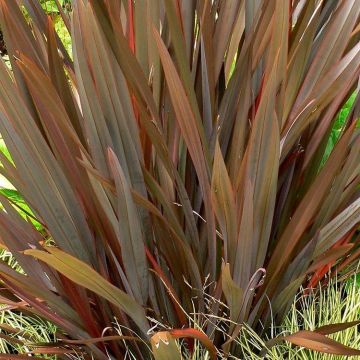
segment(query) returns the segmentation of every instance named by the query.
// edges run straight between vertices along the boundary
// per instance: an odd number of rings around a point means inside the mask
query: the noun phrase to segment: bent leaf
[[[32,249],[27,250],[23,253],[34,257],[44,262],[74,282],[80,285],[106,299],[113,304],[120,307],[130,318],[131,317],[145,335],[149,327],[146,318],[144,309],[127,294],[113,285],[104,278],[87,264],[64,252],[54,247],[45,246],[45,250],[48,252]]]
[[[150,340],[153,353],[155,360],[166,360],[171,359],[178,360],[182,360],[181,354],[178,346],[175,340],[172,336],[169,331],[162,331],[164,332],[159,332],[152,336]]]

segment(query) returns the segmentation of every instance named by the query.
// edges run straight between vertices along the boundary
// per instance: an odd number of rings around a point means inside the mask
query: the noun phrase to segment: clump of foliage
[[[195,342],[200,342],[210,357],[229,355],[241,358],[243,350],[236,341],[243,323],[264,334],[273,322],[281,323],[301,285],[307,283],[323,266],[341,261],[343,273],[359,256],[359,238],[355,231],[360,219],[359,176],[360,135],[357,123],[360,101],[357,96],[333,148],[323,165],[322,161],[337,112],[355,90],[360,71],[359,8],[356,0],[323,2],[315,0],[301,1],[266,0],[260,1],[152,1],[79,0],[74,3],[71,18],[59,7],[60,14],[71,36],[73,57],[69,54],[39,2],[31,0],[12,2],[0,0],[0,21],[12,69],[0,63],[0,131],[13,161],[0,154],[1,172],[16,188],[41,226],[35,227],[29,217],[19,215],[6,193],[1,198],[0,228],[2,246],[14,254],[23,274],[0,262],[0,277],[6,288],[0,290],[0,297],[56,324],[60,332],[56,343],[43,345],[43,352],[62,354],[80,352],[85,359],[119,359],[130,353],[136,359],[181,359],[181,350],[190,356]],[[352,349],[331,340],[325,335],[353,324],[335,324],[315,332],[302,331],[280,338],[314,350],[345,355],[360,354],[360,350]]]
[[[337,116],[331,129],[331,132],[326,147],[322,161],[323,165],[325,163],[334,147],[340,136],[353,105],[356,98],[356,93],[353,93],[346,102],[339,112],[338,116]]]
[[[1,331],[0,334],[0,354],[27,354],[32,351],[42,358],[56,360],[55,356],[45,354],[41,355],[42,351],[31,346],[30,344],[55,342],[56,336],[56,329],[54,325],[34,316],[30,317],[23,313],[18,313],[12,310],[11,305],[6,305],[1,307],[0,326]]]
[[[280,327],[273,327],[272,332],[282,335],[288,335],[303,330],[314,330],[320,327],[333,323],[356,323],[359,318],[360,310],[360,292],[353,275],[348,282],[339,281],[332,279],[326,288],[320,288],[311,293],[301,292],[294,301],[289,312],[284,319]],[[299,360],[340,360],[344,359],[344,355],[325,354],[308,350],[304,348],[295,347],[288,343],[279,343],[272,347],[267,354],[267,359],[278,360],[286,359]],[[244,327],[241,332],[237,340],[244,350],[244,355],[243,359],[259,360],[263,357],[258,356],[254,350],[257,349],[258,353],[267,345],[252,329]],[[332,334],[330,337],[338,342],[359,348],[360,344],[360,333],[357,325]]]

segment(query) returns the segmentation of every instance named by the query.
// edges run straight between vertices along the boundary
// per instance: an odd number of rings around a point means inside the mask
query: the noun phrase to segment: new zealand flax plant
[[[261,335],[284,317],[300,287],[311,281],[311,276],[325,265],[348,261],[341,269],[344,273],[359,256],[360,241],[355,231],[360,222],[360,132],[356,125],[360,110],[360,99],[358,95],[332,152],[324,163],[323,156],[338,112],[356,88],[360,74],[359,0],[256,0],[74,0],[71,17],[59,8],[72,39],[72,57],[68,54],[37,0],[0,0],[0,23],[12,69],[0,63],[0,132],[12,157],[1,156],[1,173],[9,180],[30,208],[29,216],[20,215],[10,198],[1,197],[0,230],[2,246],[14,255],[22,272],[0,263],[0,301],[15,309],[47,319],[58,327],[57,343],[27,344],[32,353],[57,354],[60,359],[77,351],[86,359],[121,359],[130,354],[137,359],[179,359],[200,342],[213,360],[218,356],[243,357],[236,339],[243,323]],[[358,323],[345,324],[330,324],[313,332],[303,331],[269,342],[268,347],[282,339],[317,351],[357,356],[360,352],[330,339],[326,335]],[[32,216],[40,226],[33,226]]]

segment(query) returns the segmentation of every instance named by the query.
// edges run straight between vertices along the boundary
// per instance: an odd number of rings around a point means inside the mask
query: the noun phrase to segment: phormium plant
[[[47,18],[38,0],[0,0],[0,23],[12,68],[0,63],[0,131],[13,160],[1,155],[1,172],[24,198],[40,226],[34,227],[29,217],[20,215],[4,195],[1,199],[0,228],[1,244],[15,255],[23,273],[0,263],[1,302],[51,321],[59,327],[59,340],[53,344],[33,344],[33,353],[56,353],[60,357],[77,350],[87,359],[120,359],[131,353],[135,359],[179,359],[200,340],[214,360],[216,355],[242,358],[241,349],[235,341],[243,322],[259,333],[266,331],[271,321],[280,322],[301,286],[324,265],[359,257],[359,239],[354,233],[360,219],[359,176],[360,136],[356,124],[360,109],[358,96],[333,150],[323,165],[322,159],[337,112],[356,89],[360,68],[359,18],[360,8],[358,0],[256,0],[74,0],[71,18],[62,10],[63,21],[71,33],[74,57],[70,56],[57,36],[51,18]],[[316,332],[304,331],[283,338],[291,343],[326,352],[347,355],[360,353],[325,336],[353,324],[327,325]],[[104,333],[116,320],[118,331]],[[187,338],[179,350],[177,339]]]

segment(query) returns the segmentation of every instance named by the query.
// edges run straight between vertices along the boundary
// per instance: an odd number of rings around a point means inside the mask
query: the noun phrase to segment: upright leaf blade
[[[136,300],[140,303],[145,304],[148,297],[148,268],[144,246],[144,236],[142,230],[142,225],[139,218],[139,211],[136,207],[133,201],[129,186],[119,162],[113,151],[109,148],[108,156],[116,187],[118,209],[117,213],[118,219],[118,226],[119,240],[121,245],[122,257],[126,273],[135,296]]]

